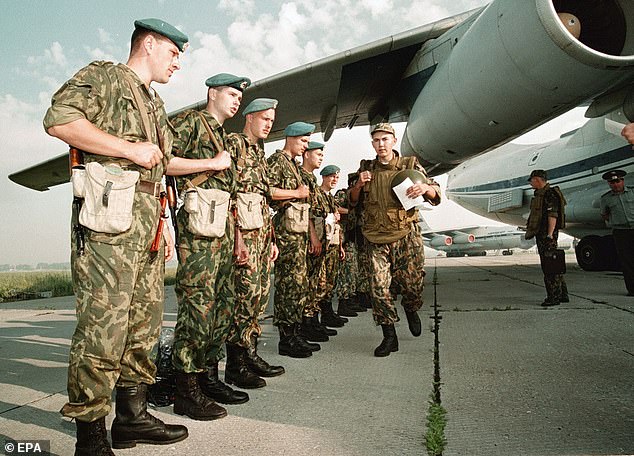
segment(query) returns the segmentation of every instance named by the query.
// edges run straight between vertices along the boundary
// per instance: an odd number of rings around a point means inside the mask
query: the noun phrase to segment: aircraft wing
[[[9,179],[18,184],[39,191],[45,191],[54,186],[68,182],[70,181],[69,161],[68,154],[62,154],[49,160],[28,168],[9,175]]]
[[[414,56],[425,42],[440,36],[472,15],[477,9],[372,42],[255,82],[244,92],[242,105],[246,106],[253,99],[263,97],[278,99],[279,103],[274,126],[267,141],[282,139],[285,126],[299,120],[316,124],[316,132],[323,132],[327,141],[335,128],[369,125],[372,119],[389,119],[394,122],[407,120],[412,100],[404,95],[402,76]],[[68,160],[65,154],[8,176],[12,181],[24,186],[41,191],[69,181]],[[242,115],[237,115],[232,119],[227,120],[224,125],[228,131],[241,131],[243,124]],[[187,109],[204,109],[207,100],[201,101],[169,113],[169,118]]]
[[[284,128],[290,123],[299,120],[315,124],[317,132],[323,132],[326,142],[335,128],[369,125],[373,119],[382,121],[388,118],[391,122],[406,121],[413,102],[404,92],[411,89],[403,79],[403,75],[417,53],[425,42],[439,37],[478,11],[477,9],[372,42],[255,82],[244,91],[242,106],[246,106],[253,99],[263,97],[278,99],[279,103],[273,128],[267,141],[282,139]],[[240,131],[243,125],[242,115],[225,121],[224,127],[230,131]],[[190,108],[201,109],[205,108],[206,100],[201,101],[171,113],[173,115]],[[417,93],[425,82],[420,81]]]

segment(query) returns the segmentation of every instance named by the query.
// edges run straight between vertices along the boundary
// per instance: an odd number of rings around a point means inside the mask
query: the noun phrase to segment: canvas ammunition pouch
[[[223,237],[225,233],[230,201],[230,193],[217,189],[203,189],[199,187],[190,187],[185,191],[184,202],[184,207],[188,215],[188,230],[192,233],[196,235],[213,238]]]
[[[328,214],[328,217],[315,217],[314,222],[316,234],[321,242],[325,241],[328,246],[339,244],[341,235],[341,226],[337,223],[336,223],[334,214]]]
[[[238,193],[236,203],[237,209],[238,225],[241,229],[248,230],[258,229],[264,226],[263,209],[264,196],[258,193]]]
[[[133,208],[136,185],[141,174],[137,171],[123,170],[118,164],[109,164],[103,165],[97,162],[86,163],[85,169],[73,169],[71,178],[74,196],[85,199],[79,214],[79,223],[89,229],[98,232],[116,234],[127,231],[131,226],[133,218]]]
[[[289,202],[284,211],[284,226],[287,231],[293,233],[307,233],[309,226],[309,213],[310,205],[309,203]]]

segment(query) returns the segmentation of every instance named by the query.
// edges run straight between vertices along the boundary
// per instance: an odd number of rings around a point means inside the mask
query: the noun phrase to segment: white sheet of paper
[[[617,136],[621,136],[621,132],[625,126],[626,125],[606,118],[604,119],[605,125],[605,130],[610,133]]]
[[[421,195],[415,198],[409,198],[406,194],[407,189],[413,185],[414,185],[410,178],[406,178],[403,182],[392,188],[406,211],[412,208],[424,204],[424,199]]]

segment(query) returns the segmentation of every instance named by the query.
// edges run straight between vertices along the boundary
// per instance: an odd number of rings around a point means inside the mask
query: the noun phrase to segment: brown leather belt
[[[159,199],[161,193],[163,190],[161,182],[155,182],[151,181],[140,180],[136,187],[137,191],[149,194]]]

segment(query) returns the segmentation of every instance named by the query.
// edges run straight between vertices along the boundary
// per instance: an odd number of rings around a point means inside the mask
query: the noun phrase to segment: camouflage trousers
[[[308,261],[309,291],[307,301],[302,314],[307,317],[312,317],[320,312],[320,304],[324,301],[330,301],[332,298],[340,261],[339,256],[339,246],[337,245],[326,247],[325,241],[321,246],[326,249],[318,256],[308,254]]]
[[[270,260],[271,246],[271,230],[269,225],[261,228],[242,232],[243,238],[249,253],[247,265],[236,266],[235,273],[235,304],[236,308],[228,339],[230,343],[237,344],[246,348],[251,347],[251,334],[261,335],[262,331],[257,318],[263,313],[268,304],[270,296],[270,279],[272,264]]]
[[[422,238],[418,231],[413,229],[408,235],[397,241],[387,244],[368,243],[371,262],[371,296],[373,308],[373,316],[377,325],[386,324],[393,324],[399,320],[394,300],[390,290],[393,281],[403,295],[402,304],[406,311],[417,311],[423,306],[424,271],[423,267],[425,258]]]
[[[281,230],[277,230],[278,235],[277,244],[280,252],[274,268],[275,278],[274,309],[274,317],[273,324],[277,326],[288,326],[302,321],[302,313],[306,303],[308,286],[307,267],[307,234],[289,233]]]
[[[345,260],[339,264],[335,289],[335,291],[339,299],[349,299],[356,295],[357,291],[357,283],[359,275],[357,248],[355,243],[351,242],[344,243]]]
[[[561,298],[568,295],[567,286],[563,274],[544,274],[544,282],[548,301],[560,302]],[[541,264],[543,264],[543,257],[546,251],[557,248],[558,231],[556,230],[553,234],[553,239],[547,239],[546,236],[538,233],[536,236],[536,242]]]
[[[164,294],[163,278],[164,274],[163,244],[154,260],[150,262],[149,247],[155,234],[158,211],[156,200],[142,197],[135,202],[135,212],[140,202],[145,204],[144,215],[135,219],[131,228],[127,232],[115,235],[86,231],[84,253],[80,257],[76,253],[76,245],[72,245],[72,255],[71,259],[74,291],[76,296],[76,312],[77,322],[70,349],[68,375],[68,401],[61,410],[62,415],[83,421],[90,422],[110,414],[112,392],[115,386],[129,387],[143,383],[154,384],[156,368],[149,355],[157,341],[162,321]]]
[[[357,243],[357,259],[358,273],[356,285],[358,293],[371,293],[371,280],[372,272],[370,250],[369,242],[363,237],[362,240]]]
[[[177,321],[174,334],[173,359],[174,366],[177,371],[188,373],[202,372],[224,357],[224,344],[228,336],[233,317],[235,306],[234,265],[233,255],[234,239],[234,221],[230,215],[227,221],[225,236],[218,238],[209,238],[192,235],[185,227],[185,217],[181,217],[182,209],[179,213],[179,263],[177,271],[175,289],[178,302]]]

